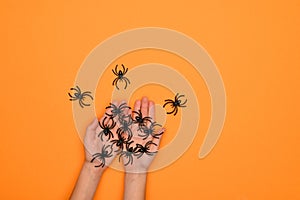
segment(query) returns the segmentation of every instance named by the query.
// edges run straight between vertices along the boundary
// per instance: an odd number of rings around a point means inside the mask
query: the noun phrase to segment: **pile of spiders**
[[[98,136],[102,142],[106,142],[106,145],[103,146],[101,152],[93,154],[93,159],[89,162],[94,162],[97,157],[100,164],[94,166],[97,167],[105,167],[106,159],[112,156],[114,147],[116,147],[114,152],[117,154],[119,162],[123,159],[125,166],[133,164],[134,158],[139,159],[144,155],[150,156],[154,156],[158,151],[151,151],[151,145],[158,146],[152,140],[146,141],[147,139],[158,138],[164,133],[156,133],[156,129],[162,126],[149,117],[143,116],[141,110],[133,111],[133,116],[130,114],[125,114],[131,109],[125,102],[117,106],[111,103],[106,108],[109,112],[105,112],[105,116],[102,120],[98,122],[101,130],[98,134]],[[144,140],[143,144],[136,143],[133,138],[133,126],[135,126],[138,132],[138,136]]]

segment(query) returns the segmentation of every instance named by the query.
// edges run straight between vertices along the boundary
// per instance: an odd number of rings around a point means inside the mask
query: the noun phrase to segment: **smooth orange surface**
[[[225,125],[220,139],[211,153],[203,160],[198,159],[199,148],[202,143],[210,118],[210,98],[202,79],[186,71],[189,66],[181,59],[164,52],[154,51],[140,51],[120,57],[116,63],[125,62],[130,66],[151,62],[167,64],[177,69],[191,81],[196,90],[201,108],[201,120],[198,135],[189,150],[178,160],[167,168],[149,174],[147,190],[147,199],[261,200],[270,199],[280,199],[295,200],[300,199],[300,133],[299,129],[300,107],[299,79],[300,65],[299,53],[300,49],[300,1],[195,1],[80,1],[12,1],[4,0],[0,5],[1,35],[1,102],[0,183],[0,199],[67,199],[73,188],[83,160],[83,147],[75,129],[72,114],[72,107],[67,94],[75,79],[78,70],[84,59],[95,46],[108,37],[129,29],[148,26],[155,26],[173,29],[186,34],[193,38],[205,48],[216,63],[223,78],[227,95],[227,115]],[[99,186],[95,199],[121,199],[123,190],[123,174],[109,169],[104,175]],[[104,96],[102,89],[98,87],[96,98],[97,114],[100,115],[108,98]],[[155,89],[148,86],[137,91],[130,101],[146,93],[156,101]],[[171,127],[163,139],[163,145],[167,144],[173,137]]]

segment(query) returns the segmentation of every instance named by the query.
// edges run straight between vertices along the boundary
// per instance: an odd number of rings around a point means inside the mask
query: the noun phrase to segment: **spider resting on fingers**
[[[133,123],[138,124],[139,128],[138,129],[140,132],[144,126],[145,127],[147,122],[151,122],[151,117],[143,117],[140,109],[137,113],[137,111],[133,111],[133,113],[137,114],[136,115],[133,119]]]
[[[93,157],[91,161],[90,160],[91,164],[97,157],[99,159],[101,163],[100,164],[95,166],[96,167],[102,167],[102,169],[105,165],[105,159],[111,157],[112,157],[112,151],[113,151],[111,146],[109,145],[105,146],[104,144],[101,151],[101,153],[96,153],[92,155]]]
[[[123,82],[123,81],[125,82],[125,86],[124,89],[128,88],[127,87],[127,84],[130,84],[130,82],[128,78],[126,77],[125,76],[126,72],[127,74],[128,68],[125,68],[123,64],[122,65],[123,70],[119,70],[118,72],[118,66],[117,64],[114,70],[112,68],[112,72],[117,76],[114,80],[112,84],[113,86],[114,84],[119,91],[118,83],[119,81]]]
[[[184,102],[183,103],[180,99],[180,98],[186,96],[184,95],[179,95],[179,93],[177,93],[175,97],[174,101],[170,99],[165,100],[165,104],[162,106],[164,107],[169,104],[170,104],[173,109],[172,111],[168,112],[167,113],[167,114],[171,114],[174,113],[174,117],[176,115],[178,111],[178,107],[186,107],[187,100],[186,98]]]
[[[70,88],[71,92],[73,90],[75,90],[74,95],[73,93],[74,96],[71,95],[71,93],[68,93],[68,94],[70,98],[69,100],[72,101],[78,100],[79,101],[79,105],[83,108],[85,107],[83,106],[90,106],[90,104],[84,103],[85,96],[86,97],[90,97],[93,101],[93,98],[90,91],[88,91],[81,93],[81,90],[77,85],[76,88]]]
[[[108,136],[107,142],[111,137],[114,138],[114,136],[112,132],[110,131],[116,126],[116,122],[111,118],[110,117],[107,123],[106,122],[107,117],[106,117],[101,121],[103,122],[98,122],[100,127],[101,127],[102,131],[98,134],[98,138],[99,136],[102,142],[103,140],[103,135]]]

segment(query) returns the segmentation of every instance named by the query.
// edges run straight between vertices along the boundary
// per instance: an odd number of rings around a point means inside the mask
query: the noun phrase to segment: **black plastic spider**
[[[130,84],[130,80],[127,77],[123,76],[127,73],[128,69],[129,68],[125,68],[123,64],[122,65],[123,70],[119,70],[118,72],[118,66],[117,64],[114,70],[112,68],[112,72],[118,77],[116,78],[115,78],[112,84],[113,86],[114,84],[119,91],[118,82],[118,81],[125,82],[125,86],[124,89],[128,88],[127,87],[127,84]]]
[[[114,145],[116,145],[118,147],[120,148],[114,152],[116,152],[123,151],[124,147],[124,145],[126,145],[128,141],[127,140],[123,135],[123,133],[124,133],[122,129],[118,128],[117,132],[118,138],[119,139],[111,140],[112,147]]]
[[[124,163],[125,167],[126,166],[129,164],[133,164],[133,156],[135,155],[136,151],[136,147],[134,148],[129,146],[134,142],[132,141],[125,144],[126,148],[126,149],[120,152],[119,157],[119,161],[120,163],[121,159],[122,156],[127,159],[127,162]]]
[[[134,123],[138,124],[139,128],[138,130],[141,131],[144,126],[146,126],[147,121],[148,122],[151,122],[151,117],[143,117],[140,109],[137,113],[137,111],[133,111],[133,113],[137,114],[136,115],[133,119],[133,123]]]
[[[157,151],[153,152],[148,151],[150,150],[150,146],[153,145],[157,146],[158,145],[152,142],[153,141],[148,141],[144,146],[140,144],[136,144],[135,155],[136,156],[138,157],[136,158],[140,158],[144,153],[150,156],[153,156],[156,152],[157,154]]]
[[[184,95],[179,95],[179,93],[177,93],[175,97],[174,101],[170,99],[165,100],[166,103],[162,106],[164,107],[169,104],[171,104],[171,106],[173,109],[172,111],[168,112],[167,113],[167,114],[171,114],[174,113],[174,117],[176,115],[178,111],[178,107],[186,107],[187,99],[183,102],[180,100],[180,98],[186,96]]]
[[[150,126],[148,128],[147,126],[143,127],[143,132],[139,134],[138,134],[141,138],[142,136],[144,141],[145,140],[149,137],[150,134],[153,138],[157,138],[157,139],[160,137],[157,137],[163,134],[163,132],[156,134],[155,131],[155,127],[162,127],[161,125],[155,122],[151,122]]]
[[[79,105],[83,108],[85,107],[83,106],[89,106],[91,105],[83,102],[85,98],[86,97],[90,97],[93,101],[93,96],[92,98],[91,93],[92,92],[88,91],[81,93],[81,90],[77,85],[76,88],[70,88],[70,90],[75,90],[74,96],[71,95],[71,93],[68,93],[68,94],[70,98],[69,100],[72,101],[78,100],[79,101]]]
[[[111,157],[112,157],[112,146],[110,145],[106,145],[108,146],[103,145],[101,153],[96,153],[92,155],[93,157],[91,161],[90,160],[91,164],[97,157],[99,159],[101,163],[100,164],[95,166],[96,167],[102,167],[102,169],[105,165],[105,159]],[[109,150],[107,149],[110,148]]]
[[[116,126],[116,122],[111,118],[110,117],[107,123],[106,122],[107,117],[105,117],[102,121],[102,122],[98,121],[100,128],[101,126],[102,130],[98,135],[101,139],[102,142],[103,140],[103,135],[108,136],[107,142],[111,137],[114,138],[114,136],[112,132],[110,131]]]
[[[127,141],[130,141],[133,135],[131,128],[132,123],[133,125],[133,121],[131,117],[132,116],[126,116],[124,115],[123,117],[119,118],[120,127],[119,128],[122,132],[127,133]]]
[[[111,108],[111,114],[106,113],[106,115],[111,116],[109,117],[113,118],[117,116],[120,118],[123,118],[124,113],[124,109],[132,109],[125,103],[123,103],[118,106],[120,107],[118,107],[115,105],[111,103],[110,104],[110,105],[106,107],[106,109]]]

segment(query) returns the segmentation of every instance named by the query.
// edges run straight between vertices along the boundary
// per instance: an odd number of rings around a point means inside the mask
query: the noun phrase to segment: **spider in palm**
[[[111,137],[114,138],[114,136],[111,130],[116,126],[116,122],[111,118],[108,119],[108,121],[106,120],[107,118],[106,116],[102,121],[102,122],[99,121],[98,123],[102,130],[98,135],[98,138],[99,136],[102,142],[103,140],[103,135],[108,136],[107,141],[110,140]]]
[[[165,100],[165,104],[162,106],[164,107],[169,104],[170,104],[170,105],[173,109],[172,111],[168,112],[166,113],[168,114],[172,114],[172,112],[174,116],[176,115],[178,111],[178,107],[186,107],[187,100],[186,98],[184,102],[181,102],[183,101],[179,99],[183,97],[186,95],[179,95],[179,93],[177,93],[175,97],[174,101],[170,99]]]
[[[126,108],[127,109],[132,109],[125,103],[123,103],[118,106],[114,105],[115,104],[110,103],[110,105],[106,107],[106,109],[110,108],[111,114],[106,113],[106,115],[107,115],[112,118],[116,117],[117,115],[119,118],[123,118],[123,116]]]
[[[125,148],[126,146],[126,149],[120,152],[119,157],[119,162],[121,161],[121,157],[124,157],[126,159],[128,160],[123,164],[126,166],[129,164],[133,164],[133,156],[135,155],[136,151],[136,147],[134,148],[129,146],[134,142],[132,141],[127,143],[126,142]]]
[[[128,84],[130,84],[130,80],[126,77],[125,76],[126,72],[127,74],[128,68],[124,68],[126,67],[122,64],[122,70],[119,70],[118,72],[118,66],[117,64],[114,70],[112,68],[112,72],[117,76],[114,80],[112,84],[114,87],[114,84],[119,91],[118,83],[119,81],[123,82],[123,81],[125,82],[125,86],[124,89],[126,89]]]
[[[93,163],[93,161],[97,158],[99,159],[101,163],[100,164],[95,166],[96,167],[102,167],[102,169],[105,165],[105,159],[110,158],[108,157],[112,157],[112,146],[110,145],[106,145],[108,146],[103,145],[101,152],[102,153],[96,153],[92,155],[93,157],[91,161],[89,162]]]
[[[127,141],[130,141],[133,135],[131,128],[132,124],[133,124],[133,120],[132,120],[131,116],[127,115],[129,116],[124,116],[121,118],[119,118],[120,127],[119,128],[123,133],[127,133]]]
[[[69,100],[72,101],[78,100],[79,101],[79,105],[83,108],[85,107],[83,106],[90,106],[90,104],[84,102],[84,100],[86,97],[90,97],[93,101],[93,98],[90,91],[87,91],[82,93],[80,88],[79,87],[79,86],[74,87],[76,88],[70,88],[71,91],[75,91],[72,96],[71,93],[68,93],[68,94],[70,98]]]
[[[137,111],[133,111],[133,113],[137,114],[136,115],[133,119],[133,123],[138,124],[139,128],[138,129],[140,132],[144,126],[145,127],[147,122],[151,122],[151,117],[143,117],[141,110]]]
[[[124,136],[123,134],[124,134],[123,130],[119,128],[118,128],[117,132],[116,132],[118,136],[118,139],[112,140],[111,141],[112,146],[115,145],[117,145],[115,146],[120,148],[114,152],[116,152],[123,151],[124,147],[124,145],[126,145],[128,141],[127,140]]]
[[[143,129],[142,133],[138,134],[139,136],[143,138],[143,140],[146,140],[150,135],[154,138],[158,139],[161,134],[162,136],[163,132],[159,133],[155,133],[155,127],[162,127],[161,125],[155,122],[151,122],[150,126],[148,127],[146,126],[141,129]]]
[[[150,150],[150,146],[153,145],[157,146],[158,145],[152,142],[153,141],[148,141],[144,146],[140,144],[136,144],[135,157],[136,155],[138,159],[139,158],[144,154],[151,156],[153,156],[156,152],[157,154],[157,151],[153,152],[148,151]]]

